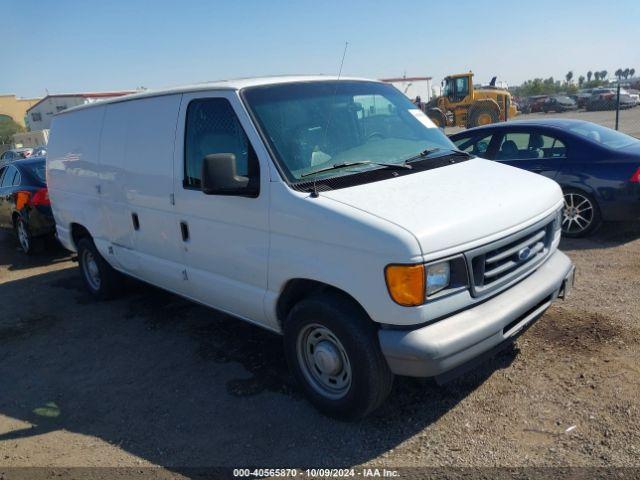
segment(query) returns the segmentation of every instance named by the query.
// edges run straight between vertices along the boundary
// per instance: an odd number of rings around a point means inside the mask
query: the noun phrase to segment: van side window
[[[256,155],[229,101],[222,98],[208,98],[192,100],[187,108],[185,142],[184,188],[201,189],[201,170],[204,157],[209,154],[230,153],[235,155],[237,162],[237,175],[248,176],[251,182],[258,181],[259,169]]]

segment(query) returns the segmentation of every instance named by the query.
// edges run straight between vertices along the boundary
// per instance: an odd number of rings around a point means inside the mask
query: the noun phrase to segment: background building
[[[49,129],[53,115],[69,108],[109,98],[122,96],[136,92],[132,91],[118,91],[116,92],[71,93],[69,94],[60,94],[48,95],[36,103],[27,110],[27,125],[31,131]]]
[[[13,135],[13,145],[15,148],[26,147],[35,147],[48,144],[49,136],[49,132],[48,128],[43,130],[24,132],[20,132]]]
[[[13,94],[0,95],[0,116],[10,117],[14,121],[23,127],[25,127],[25,117],[28,109],[38,103],[41,98],[18,98]]]

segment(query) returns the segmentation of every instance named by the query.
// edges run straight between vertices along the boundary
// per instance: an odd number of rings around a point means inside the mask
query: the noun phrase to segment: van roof
[[[318,81],[330,81],[339,80],[364,81],[379,82],[376,80],[353,77],[339,77],[331,75],[281,75],[277,76],[250,77],[225,80],[220,80],[180,86],[170,87],[165,89],[153,90],[148,90],[118,97],[111,98],[77,106],[56,113],[56,115],[61,115],[81,109],[90,108],[107,104],[123,102],[138,99],[190,92],[217,90],[240,90],[249,87],[290,83]]]

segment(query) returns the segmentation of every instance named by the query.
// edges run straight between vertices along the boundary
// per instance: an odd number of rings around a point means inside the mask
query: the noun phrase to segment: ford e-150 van
[[[54,116],[47,165],[48,185],[59,238],[65,247],[78,253],[80,272],[89,291],[98,298],[111,297],[121,284],[120,274],[131,276],[283,335],[285,354],[293,373],[310,400],[324,413],[347,418],[362,417],[380,405],[389,394],[394,375],[448,378],[508,342],[543,313],[556,298],[565,296],[573,281],[574,265],[559,249],[562,195],[559,185],[544,177],[457,151],[448,138],[395,87],[375,81],[320,76],[242,79],[132,95],[70,109]]]

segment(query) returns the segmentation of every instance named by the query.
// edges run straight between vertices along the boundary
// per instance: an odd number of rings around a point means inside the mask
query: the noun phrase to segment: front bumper
[[[556,251],[532,274],[509,289],[485,302],[424,327],[413,330],[380,329],[379,338],[382,351],[393,373],[400,375],[419,377],[437,376],[463,365],[515,336],[524,328],[540,317],[556,298],[565,296],[572,285],[575,269],[570,259],[560,251]]]

